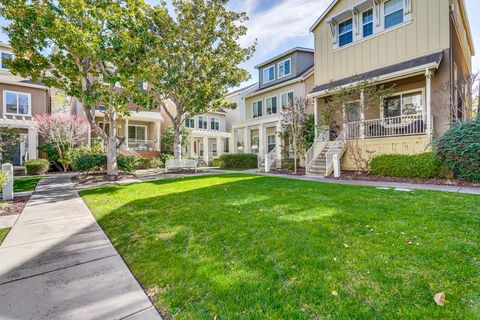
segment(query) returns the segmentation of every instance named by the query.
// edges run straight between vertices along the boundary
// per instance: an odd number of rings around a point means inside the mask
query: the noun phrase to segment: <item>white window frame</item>
[[[31,93],[22,92],[18,91],[7,90],[3,90],[3,112],[5,115],[22,116],[31,116],[32,114],[32,104]],[[11,113],[7,112],[6,99],[7,93],[17,94],[17,113]],[[18,102],[19,104],[18,98],[18,94],[22,94],[28,96],[28,112],[29,113],[25,114],[18,113],[19,107]]]
[[[202,157],[204,156],[205,152],[205,147],[203,143],[204,142],[199,142],[199,156]]]
[[[214,157],[218,155],[218,148],[217,143],[212,143],[212,156],[214,156]]]
[[[288,100],[288,96],[291,92],[292,96],[292,102],[295,97],[294,95],[294,91],[292,89],[291,91],[285,92],[280,95],[280,107],[282,111],[284,107],[288,106],[289,101]],[[283,106],[283,98],[286,94],[287,98],[287,105],[285,106]],[[278,105],[277,108],[278,110]]]
[[[292,73],[292,62],[291,58],[288,58],[281,61],[277,64],[277,69],[278,79],[280,79],[291,75]],[[286,62],[288,61],[290,65],[290,69],[288,74],[286,73],[283,75],[281,75],[280,71],[280,67],[282,64],[285,71],[285,62]]]
[[[278,109],[278,97],[275,95],[265,98],[265,116],[275,115],[278,114],[279,110]],[[268,111],[268,107],[267,100],[275,98],[276,100],[276,111],[275,113],[271,112],[269,115]],[[273,102],[272,105],[273,107]]]
[[[185,123],[185,127],[191,129],[195,129],[196,125],[196,119],[195,115],[194,117],[189,117],[187,114],[186,116]],[[193,122],[193,126],[187,126],[187,124],[189,120],[192,120]]]
[[[263,83],[269,83],[276,80],[275,65],[274,63],[273,65],[271,65],[267,67],[263,68]],[[265,71],[272,69],[273,67],[273,79],[266,81],[265,76]]]
[[[136,128],[140,127],[145,129],[145,139],[143,140],[139,140],[137,137],[137,132],[135,129],[135,139],[133,139],[128,136],[129,142],[131,141],[140,142],[144,142],[144,143],[148,141],[148,126],[146,125],[128,124],[128,128],[127,133],[129,135],[129,128],[132,127],[136,127]]]
[[[220,131],[220,118],[218,117],[210,117],[210,122],[209,120],[210,127],[209,129],[213,131]],[[218,130],[216,129],[212,129],[212,120],[216,120],[218,123]]]
[[[276,146],[276,135],[274,134],[269,134],[271,135],[267,135],[267,151],[270,152],[271,152],[270,148],[268,148],[272,145],[275,147],[271,149],[273,150]],[[270,138],[273,137],[273,144],[269,143],[269,138]]]
[[[337,24],[337,30],[338,38],[337,43],[338,41],[338,47],[341,48],[345,47],[354,43],[355,42],[354,35],[354,24],[353,17],[350,17],[346,19]],[[340,33],[340,25],[349,20],[351,20],[352,28],[351,30],[343,33]],[[352,41],[348,43],[341,45],[340,41],[340,37],[345,34],[352,32]]]
[[[205,116],[198,116],[197,119],[198,129],[203,130],[208,130],[209,126],[209,117]],[[206,128],[203,128],[203,125],[204,121],[202,120],[203,118],[206,119]],[[200,126],[200,122],[202,122],[202,126]]]
[[[383,14],[382,12],[383,18],[383,22],[384,30],[388,30],[392,28],[396,27],[403,24],[406,21],[405,16],[405,10],[406,12],[405,4],[404,0],[401,0],[402,8],[387,15],[385,13],[385,4],[390,1],[395,1],[393,0],[386,0],[383,4]],[[403,11],[403,13],[402,22],[391,26],[389,27],[386,26],[386,20],[387,16],[392,15],[396,13],[401,10]]]
[[[365,10],[360,14],[361,24],[361,37],[362,39],[366,39],[372,37],[374,34],[375,36],[375,12],[373,7]],[[364,13],[365,13],[371,10],[372,12],[372,21],[367,23],[364,23],[363,18]],[[364,36],[364,27],[369,24],[372,24],[372,34],[368,35],[369,36]]]
[[[14,57],[14,54],[12,52],[4,51],[0,51],[0,69],[3,70],[9,71],[11,69],[7,68],[3,68],[3,59],[2,55],[3,53],[11,55],[13,57],[11,58],[13,61]]]
[[[400,96],[401,100],[401,115],[399,116],[403,117],[404,116],[403,111],[403,95],[407,95],[412,93],[421,92],[422,96],[423,111],[422,114],[426,114],[426,105],[425,88],[423,87],[421,88],[420,88],[409,90],[394,93],[390,96],[387,98],[391,98]],[[384,114],[384,101],[383,99],[381,106],[381,118],[382,120],[387,119]]]
[[[253,101],[252,104],[252,118],[256,118],[260,118],[264,116],[263,109],[264,108],[263,104],[263,100],[256,100],[258,101]],[[261,106],[261,115],[259,115],[256,117],[255,116],[254,107],[256,103],[258,106],[259,101],[262,105]]]

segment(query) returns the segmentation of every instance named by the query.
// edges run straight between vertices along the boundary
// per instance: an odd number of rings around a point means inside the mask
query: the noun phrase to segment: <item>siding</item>
[[[49,114],[51,111],[50,102],[50,98],[48,90],[44,89],[27,87],[0,83],[0,102],[1,100],[0,114],[3,114],[4,110],[3,99],[3,94],[4,90],[26,93],[31,94],[31,105],[32,109],[31,112],[32,116],[39,115]]]

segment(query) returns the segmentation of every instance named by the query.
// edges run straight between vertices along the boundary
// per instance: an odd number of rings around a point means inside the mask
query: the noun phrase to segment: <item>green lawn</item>
[[[423,191],[405,192],[240,174],[223,175],[167,180],[120,186],[112,186],[82,191],[83,198],[145,289],[151,295],[158,309],[175,319],[240,319],[480,319],[480,200],[479,196]],[[436,305],[433,299],[434,293],[445,291],[447,303],[442,307]]]
[[[1,244],[7,235],[10,229],[11,228],[3,228],[5,229],[0,229],[0,244]]]
[[[36,177],[15,178],[14,181],[14,191],[17,192],[34,191],[38,182],[44,178],[46,177],[38,176],[34,176]]]

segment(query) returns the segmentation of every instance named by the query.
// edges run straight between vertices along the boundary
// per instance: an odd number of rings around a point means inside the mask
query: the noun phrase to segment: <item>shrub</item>
[[[119,156],[117,160],[118,169],[121,171],[128,173],[132,173],[136,170],[138,166],[138,162],[139,158],[138,157],[128,156]]]
[[[448,131],[436,141],[435,148],[437,159],[446,165],[453,173],[457,177],[472,181],[480,181],[480,118],[456,125]]]
[[[258,164],[258,159],[256,154],[224,154],[219,158],[221,168],[231,168],[246,169],[250,169],[257,168]]]
[[[159,155],[158,159],[159,163],[158,162],[158,167],[165,168],[165,163],[166,165],[167,160],[170,160],[174,158],[175,157],[171,154],[167,153],[163,153]]]
[[[156,158],[143,158],[143,157],[137,159],[137,170],[148,169],[158,168],[159,166],[159,160]]]
[[[46,159],[36,159],[32,160],[29,160],[25,162],[25,166],[26,172],[28,175],[41,175],[46,173],[49,169],[50,164],[48,160]]]
[[[411,178],[420,178],[424,179],[433,178],[447,178],[447,171],[444,165],[441,164],[436,158],[433,152],[426,153],[415,155],[383,155],[373,158],[370,164],[372,174],[375,175],[388,177]]]
[[[72,166],[75,171],[82,172],[90,172],[95,169],[104,168],[107,162],[107,158],[105,155],[87,154],[79,154],[73,159]]]
[[[215,158],[212,161],[212,166],[217,167],[222,167],[222,159],[219,157]]]
[[[8,175],[4,172],[0,170],[0,189],[1,191],[4,185],[7,181],[8,179]]]

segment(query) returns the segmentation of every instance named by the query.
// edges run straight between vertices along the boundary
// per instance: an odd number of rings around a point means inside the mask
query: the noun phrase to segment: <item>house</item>
[[[0,127],[5,127],[18,128],[23,138],[18,144],[17,151],[13,160],[13,165],[23,165],[26,160],[37,158],[39,141],[37,125],[34,119],[35,115],[43,115],[51,113],[51,105],[50,92],[49,88],[39,83],[35,83],[29,80],[13,75],[8,68],[6,61],[14,58],[13,49],[7,44],[0,41],[0,92],[2,104],[0,111]]]
[[[320,175],[331,174],[335,158],[341,160],[341,169],[355,170],[352,151],[356,144],[365,158],[370,151],[376,154],[412,154],[424,152],[434,136],[445,132],[453,121],[462,121],[470,116],[464,104],[445,101],[445,93],[455,101],[459,94],[454,86],[446,90],[445,84],[455,82],[471,74],[471,58],[475,51],[464,0],[334,0],[311,28],[315,43],[315,85],[308,96],[314,100],[314,112],[316,125],[322,125],[322,111],[328,98],[337,90],[353,85],[363,79],[373,84],[393,88],[394,94],[384,99],[380,107],[365,113],[363,92],[352,101],[345,101],[343,116],[335,120],[340,126],[333,138],[319,127],[317,131],[317,140],[306,156],[307,172]],[[454,111],[445,106],[450,104],[456,106]]]
[[[289,158],[287,142],[279,136],[283,129],[281,122],[282,118],[281,113],[283,108],[296,97],[306,97],[307,93],[312,91],[314,83],[314,51],[311,49],[295,47],[255,66],[259,73],[259,80],[258,87],[249,88],[243,92],[244,105],[239,109],[241,113],[240,120],[232,124],[234,153],[253,153],[258,154],[261,164],[267,155],[272,161],[281,167],[282,160]],[[309,107],[311,113],[313,109],[313,104]]]

